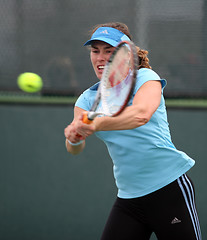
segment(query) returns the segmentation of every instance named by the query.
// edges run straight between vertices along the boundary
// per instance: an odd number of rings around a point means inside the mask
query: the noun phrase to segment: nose
[[[105,54],[102,52],[101,51],[98,55],[97,60],[100,61],[105,61],[106,59]]]

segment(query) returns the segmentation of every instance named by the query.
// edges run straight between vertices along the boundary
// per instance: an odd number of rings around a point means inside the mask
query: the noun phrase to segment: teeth
[[[97,68],[101,69],[104,69],[104,66],[100,66]]]

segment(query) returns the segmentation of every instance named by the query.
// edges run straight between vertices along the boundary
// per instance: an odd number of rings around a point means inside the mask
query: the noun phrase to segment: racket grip
[[[88,113],[87,112],[83,114],[83,117],[82,122],[86,124],[90,124],[94,121],[89,119],[88,118]],[[77,137],[83,137],[79,134],[77,134]]]
[[[89,119],[88,118],[88,113],[84,113],[83,116],[83,121],[82,119],[83,123],[88,124],[90,124],[94,121]]]

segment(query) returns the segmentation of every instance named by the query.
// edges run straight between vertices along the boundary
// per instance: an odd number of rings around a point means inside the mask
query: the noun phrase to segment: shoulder
[[[83,109],[87,111],[90,110],[91,107],[93,102],[99,86],[99,82],[95,84],[89,88],[84,91],[78,98],[75,104],[75,106],[76,106]]]
[[[151,80],[160,81],[162,85],[162,89],[163,88],[166,86],[167,82],[165,79],[161,79],[159,75],[154,71],[152,69],[146,68],[142,68],[138,70],[137,75],[138,73],[137,77],[136,86],[136,91],[145,83],[148,81],[153,81]]]
[[[155,80],[159,80],[160,78],[160,77],[156,72],[151,69],[147,68],[142,68],[138,70],[138,77],[141,78],[151,78]]]

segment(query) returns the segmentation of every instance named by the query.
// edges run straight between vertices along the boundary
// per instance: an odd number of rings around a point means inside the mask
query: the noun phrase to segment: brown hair
[[[122,32],[129,37],[130,40],[132,40],[132,37],[129,30],[128,26],[126,24],[118,22],[109,22],[111,23],[99,24],[97,25],[92,29],[91,34],[92,35],[98,28],[103,27],[111,27],[116,29]],[[152,69],[150,65],[149,64],[149,58],[147,56],[149,51],[141,49],[137,46],[136,45],[137,50],[137,54],[139,57],[139,64],[138,69],[143,68],[147,68]]]

